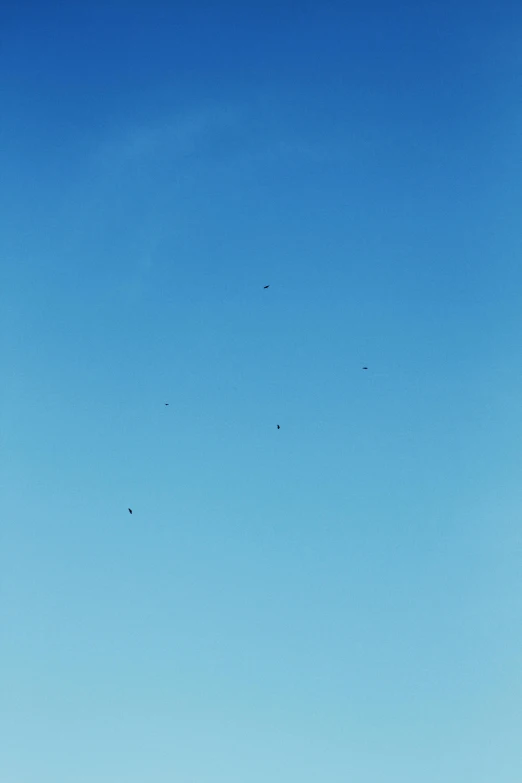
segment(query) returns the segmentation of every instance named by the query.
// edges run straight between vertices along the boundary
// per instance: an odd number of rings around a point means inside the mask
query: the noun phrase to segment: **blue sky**
[[[520,783],[521,619],[522,321],[520,100],[522,18],[516,3],[282,3],[85,4],[84,9],[24,3],[2,7],[0,187],[1,480],[0,579],[0,778],[6,783],[316,783],[463,783]]]

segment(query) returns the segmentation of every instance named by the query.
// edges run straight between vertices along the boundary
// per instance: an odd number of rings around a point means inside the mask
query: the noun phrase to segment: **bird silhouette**
[[[170,403],[165,403],[165,407],[166,405],[168,408],[169,404]]]
[[[280,429],[280,425],[278,423],[277,425],[277,429],[279,430]]]
[[[364,370],[368,370],[368,368],[369,367],[365,366],[361,368]]]
[[[271,285],[266,285],[265,284],[264,289],[268,289],[270,286]]]
[[[128,508],[129,513],[132,515],[133,512],[131,508]]]

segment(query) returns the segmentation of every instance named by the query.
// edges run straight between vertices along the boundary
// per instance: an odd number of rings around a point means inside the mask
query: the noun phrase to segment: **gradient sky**
[[[0,778],[3,783],[515,783],[522,781],[522,573],[521,148],[522,8],[516,2],[281,2],[164,3],[3,4],[1,9],[0,236],[1,425],[0,630]]]

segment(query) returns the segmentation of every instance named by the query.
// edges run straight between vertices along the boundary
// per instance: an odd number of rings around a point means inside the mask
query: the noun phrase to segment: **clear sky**
[[[522,7],[516,2],[312,2],[116,3],[4,3],[1,12],[0,217],[1,446],[0,606],[0,780],[8,783],[521,783],[522,583],[521,145]]]

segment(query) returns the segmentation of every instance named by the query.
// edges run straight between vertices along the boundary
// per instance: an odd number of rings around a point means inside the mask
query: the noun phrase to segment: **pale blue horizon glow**
[[[474,3],[247,4],[101,5],[66,10],[21,3],[2,9],[2,68],[0,289],[2,450],[0,779],[5,783],[443,783],[521,783],[521,579],[522,425],[520,177],[521,10],[506,0],[496,7]]]

